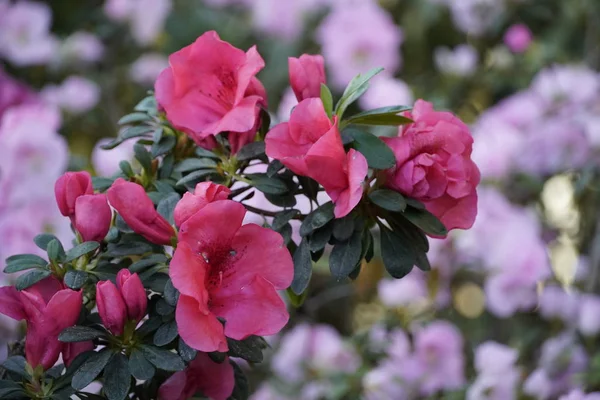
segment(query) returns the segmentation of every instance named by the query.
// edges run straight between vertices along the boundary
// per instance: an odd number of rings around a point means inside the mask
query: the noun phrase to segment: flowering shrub
[[[363,259],[374,258],[374,231],[382,232],[381,253],[390,275],[401,279],[415,266],[429,271],[427,235],[444,237],[450,229],[471,227],[475,218],[479,171],[470,159],[472,140],[466,126],[450,113],[434,112],[430,104],[419,100],[411,114],[409,106],[388,106],[351,115],[346,109],[368,89],[369,81],[381,68],[353,78],[336,105],[325,82],[322,57],[305,55],[290,59],[290,81],[300,101],[287,122],[270,127],[265,90],[255,74],[265,65],[255,46],[246,53],[221,40],[215,32],[206,32],[192,44],[170,56],[169,65],[157,78],[154,96],[147,97],[119,122],[124,128],[116,139],[104,146],[107,150],[134,139],[135,166],[123,159],[112,177],[92,177],[86,172],[67,172],[56,181],[54,192],[59,212],[70,219],[75,237],[72,245],[47,232],[35,237],[34,242],[47,255],[17,254],[7,258],[5,273],[19,273],[15,285],[0,289],[0,313],[28,324],[24,355],[8,357],[0,389],[4,397],[50,399],[91,398],[85,390],[93,381],[101,381],[103,398],[122,400],[133,394],[141,398],[188,399],[198,392],[215,399],[248,398],[248,384],[238,364],[241,358],[252,363],[261,362],[266,344],[261,336],[277,334],[287,323],[289,316],[286,304],[276,291],[287,290],[289,302],[299,307],[305,297],[313,267],[330,243],[329,267],[335,279],[357,279]],[[368,126],[401,126],[397,137],[383,141],[368,131]],[[260,191],[280,212],[265,211],[245,202]],[[297,196],[308,199],[311,211],[306,214],[295,208]],[[263,226],[244,222],[247,211],[264,217]],[[299,240],[292,238],[291,220],[301,220]],[[331,200],[323,203],[317,195],[323,190]],[[324,354],[315,354],[321,364],[329,362]],[[261,164],[264,172],[247,172]]]

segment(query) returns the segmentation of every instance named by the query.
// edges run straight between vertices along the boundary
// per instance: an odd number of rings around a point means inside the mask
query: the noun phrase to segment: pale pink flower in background
[[[518,356],[518,351],[507,346],[492,341],[488,341],[478,346],[475,351],[475,367],[478,374],[476,379],[467,391],[467,400],[502,400],[514,398],[516,390],[520,377],[519,371],[515,366]]]
[[[331,74],[331,83],[338,89],[343,89],[354,76],[376,67],[383,67],[390,74],[400,67],[401,61],[399,48],[403,40],[402,31],[394,22],[390,15],[374,1],[370,0],[355,3],[352,7],[343,5],[329,13],[317,30],[316,41],[321,44],[323,56]]]
[[[502,14],[505,6],[503,1],[495,0],[456,0],[452,1],[447,1],[455,26],[462,31],[470,35],[479,36],[483,35],[494,23]]]
[[[40,101],[35,93],[26,85],[14,79],[3,71],[3,70],[0,66],[0,121],[1,121],[5,111],[11,107],[23,104],[36,104]]]
[[[554,65],[539,72],[535,77],[531,86],[531,90],[542,98],[548,106],[569,104],[576,105],[585,104],[597,99],[600,88],[600,78],[598,73],[582,65]]]
[[[139,57],[131,66],[129,71],[129,75],[132,80],[141,85],[151,87],[160,73],[164,69],[169,65],[167,57],[159,53],[146,53]]]
[[[540,400],[545,400],[549,398],[552,391],[551,385],[552,385],[551,379],[546,372],[542,369],[538,368],[531,373],[523,383],[523,392]]]
[[[288,400],[289,398],[284,396],[280,393],[272,386],[267,383],[262,383],[260,387],[250,396],[250,400]],[[214,1],[216,0],[211,0]]]
[[[530,44],[533,39],[532,33],[528,27],[524,24],[515,24],[510,27],[505,33],[504,38],[504,42],[508,48],[512,51],[516,53],[521,53],[526,51]]]
[[[277,112],[277,122],[279,123],[288,121],[292,110],[298,103],[295,95],[291,87],[285,88],[285,90],[279,103],[279,106]]]
[[[270,34],[289,41],[296,39],[302,32],[307,14],[314,10],[307,6],[307,0],[282,1],[278,0],[255,0],[250,2],[252,17],[252,22],[257,30]]]
[[[141,46],[146,46],[152,43],[162,31],[166,20],[172,8],[172,0],[136,0],[130,17],[132,35],[136,42]]]
[[[600,392],[594,392],[586,394],[581,390],[579,389],[575,389],[573,390],[567,394],[560,397],[559,400],[600,400]]]
[[[359,102],[362,108],[366,110],[373,109],[381,107],[399,105],[407,105],[411,106],[414,102],[414,96],[410,86],[400,79],[395,79],[388,76],[377,76],[370,81],[368,90],[364,95],[360,97]]]
[[[94,82],[86,78],[73,75],[64,80],[60,85],[48,85],[42,89],[40,93],[41,97],[49,103],[57,106],[71,113],[76,114],[82,113],[88,111],[96,106],[100,99],[101,92],[99,86]]]
[[[104,54],[104,45],[97,36],[91,33],[83,31],[79,31],[72,34],[63,41],[60,47],[59,51],[55,57],[55,62],[61,64],[76,61],[86,63],[93,63],[99,61]]]
[[[581,118],[580,121],[587,139],[590,144],[595,147],[600,147],[600,115],[596,112],[589,113],[584,113]]]
[[[437,69],[443,73],[463,77],[472,75],[476,71],[478,63],[478,54],[476,49],[469,45],[463,44],[452,49],[445,47],[439,47],[434,50],[434,59]]]
[[[600,297],[590,294],[581,296],[578,309],[579,313],[578,324],[578,328],[581,333],[586,336],[596,336],[600,331]]]
[[[492,117],[503,120],[504,122],[512,125],[517,128],[525,128],[532,124],[537,123],[544,115],[546,111],[546,106],[543,100],[537,93],[532,90],[525,90],[516,93],[502,100],[497,104],[484,112],[483,118]]]
[[[539,298],[539,314],[546,319],[558,319],[568,324],[572,324],[577,320],[579,307],[580,295],[576,291],[566,292],[562,287],[555,285],[551,285],[544,288]]]
[[[121,22],[127,20],[133,10],[135,0],[106,0],[103,7],[103,10],[107,17],[115,21],[119,21]]]
[[[378,284],[378,294],[380,299],[384,306],[389,307],[401,307],[408,306],[412,304],[418,304],[427,300],[428,294],[426,283],[422,274],[418,270],[414,270],[402,279],[383,279]]]
[[[49,6],[43,3],[23,0],[10,4],[0,17],[0,55],[17,66],[23,66],[44,64],[51,60],[57,47],[57,40],[50,33],[52,15]]]
[[[111,176],[120,171],[119,162],[123,160],[128,161],[132,160],[134,152],[133,151],[133,147],[136,141],[125,141],[118,146],[110,150],[103,150],[100,146],[107,144],[113,140],[112,138],[103,138],[97,142],[92,152],[91,161],[95,171],[98,176]]]
[[[367,400],[386,400],[403,399],[407,398],[407,394],[406,389],[398,378],[396,364],[385,362],[371,369],[363,376],[362,380],[364,399]]]

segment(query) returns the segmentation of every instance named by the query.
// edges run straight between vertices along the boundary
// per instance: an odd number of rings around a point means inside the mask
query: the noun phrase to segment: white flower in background
[[[91,33],[83,31],[79,31],[72,34],[64,40],[60,47],[59,53],[55,57],[55,63],[63,64],[74,61],[86,63],[91,63],[99,61],[102,57],[104,53],[104,46],[98,37]]]
[[[64,110],[74,114],[78,114],[88,111],[96,106],[100,98],[100,89],[97,84],[92,81],[82,77],[76,76],[70,76],[59,85],[48,85],[42,89],[40,94],[44,100],[59,107]]]
[[[129,71],[129,75],[132,80],[141,85],[152,86],[156,80],[161,71],[169,65],[167,57],[162,54],[156,53],[148,53],[139,57],[131,66]]]
[[[459,45],[452,50],[446,47],[439,47],[434,50],[434,59],[437,69],[443,73],[463,77],[472,75],[476,71],[478,62],[478,54],[476,49],[469,45]]]
[[[104,13],[112,20],[123,23],[128,22],[130,25],[131,33],[135,41],[141,46],[146,46],[152,43],[162,31],[166,20],[172,8],[172,0],[107,0],[104,4]]]
[[[386,76],[377,76],[370,81],[368,90],[359,100],[361,107],[365,110],[388,106],[401,105],[412,105],[414,101],[414,97],[411,89],[404,81]]]

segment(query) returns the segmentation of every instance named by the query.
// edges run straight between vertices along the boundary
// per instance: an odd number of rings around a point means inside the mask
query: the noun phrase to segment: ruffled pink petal
[[[298,175],[307,176],[308,172],[304,157],[310,148],[311,144],[307,143],[301,145],[295,142],[290,135],[289,127],[289,123],[285,122],[277,125],[268,132],[265,139],[266,149],[266,154],[271,158],[279,160],[288,168]]]
[[[229,110],[219,119],[207,125],[202,131],[205,134],[210,134],[215,135],[221,132],[246,132],[252,130],[255,126],[259,111],[257,103],[263,100],[257,96],[250,96],[244,98]]]
[[[7,286],[3,287],[0,287],[0,313],[5,315],[16,320],[22,320],[27,318],[27,315],[21,301],[21,297],[19,293],[14,286]]]
[[[191,363],[187,371],[188,376],[188,380],[193,380],[196,384],[196,391],[200,391],[206,396],[214,400],[227,400],[232,393],[235,385],[234,370],[227,357],[222,363],[214,363],[206,353],[199,353],[197,357]]]
[[[252,81],[257,73],[264,68],[265,62],[258,52],[256,46],[252,46],[246,53],[246,59],[244,65],[238,70],[237,77],[237,87],[235,97],[235,103],[239,104],[244,97],[248,95],[247,91]]]
[[[211,293],[211,311],[216,315],[222,317],[226,320],[225,329],[225,335],[239,341],[251,335],[272,335],[280,331],[288,321],[289,317],[285,304],[279,296],[272,284],[260,276],[256,276],[250,283],[243,287],[229,286],[224,285],[218,290]]]
[[[209,295],[205,285],[206,275],[209,267],[201,256],[199,256],[193,252],[188,244],[184,242],[180,242],[170,263],[169,274],[175,288],[179,290],[182,295],[188,296],[194,298],[198,304],[198,311],[208,315],[208,305]]]
[[[328,191],[338,190],[348,186],[347,167],[347,158],[337,126],[336,124],[317,140],[307,153],[305,159],[309,176],[318,182]]]
[[[363,193],[363,184],[368,172],[368,164],[366,158],[359,152],[353,149],[350,149],[347,155],[348,169],[348,187],[342,191],[340,195],[334,200],[335,204],[334,214],[336,218],[341,218],[349,214],[358,204],[361,201]]]
[[[158,396],[159,400],[187,400],[188,398],[185,393],[184,394],[187,384],[187,375],[186,371],[177,372],[167,379],[160,387],[158,392]],[[193,393],[188,394],[193,396]]]
[[[294,109],[289,119],[290,129],[290,137],[298,144],[314,143],[322,136],[331,129],[333,124],[325,112],[323,104],[320,98],[309,98],[300,102]]]
[[[221,323],[213,313],[205,314],[200,311],[198,302],[193,298],[181,294],[176,309],[176,320],[180,336],[189,346],[197,350],[205,352],[211,352],[215,351],[224,352],[229,351]]]
[[[439,198],[425,203],[427,210],[438,217],[448,230],[455,229],[467,229],[471,228],[475,220],[477,213],[477,193],[473,192],[468,196],[459,199],[455,199],[448,195]]]
[[[52,298],[46,307],[44,318],[51,322],[55,330],[51,332],[57,335],[68,327],[74,326],[79,318],[82,305],[82,292],[69,289],[65,289],[56,293]]]

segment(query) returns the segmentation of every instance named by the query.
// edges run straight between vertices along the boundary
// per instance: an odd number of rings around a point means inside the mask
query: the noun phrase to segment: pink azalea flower
[[[181,200],[177,204],[173,213],[175,224],[179,227],[194,214],[208,204],[215,201],[227,199],[231,191],[228,187],[210,182],[201,182],[196,185],[194,193],[186,192]]]
[[[324,58],[320,55],[312,55],[304,54],[298,58],[290,57],[288,60],[290,84],[299,102],[307,98],[320,98],[321,84],[326,84],[326,79],[324,65]]]

